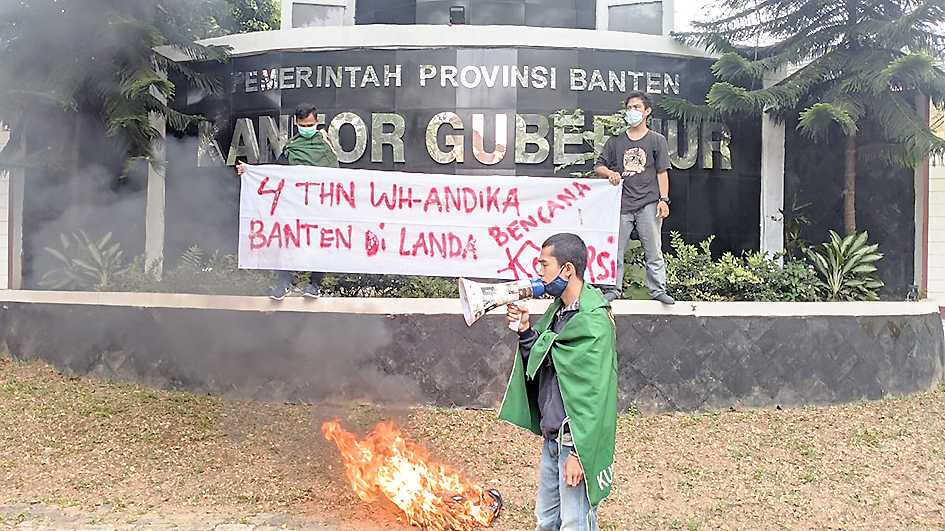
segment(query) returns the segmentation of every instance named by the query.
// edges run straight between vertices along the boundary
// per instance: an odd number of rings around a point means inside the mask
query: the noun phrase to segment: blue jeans
[[[651,203],[634,212],[620,215],[620,220],[618,245],[617,278],[616,295],[618,296],[623,292],[624,258],[632,232],[635,227],[644,250],[646,275],[645,283],[651,298],[666,293],[666,272],[664,258],[662,252],[661,231],[663,219],[657,217],[657,203]]]
[[[293,283],[292,271],[277,270],[276,273],[275,285],[280,288],[290,288]],[[310,272],[310,284],[317,289],[320,286],[325,274],[321,272]]]
[[[545,439],[543,443],[543,450],[539,465],[539,485],[536,505],[537,531],[598,531],[596,509],[592,508],[589,502],[584,481],[575,487],[568,487],[565,481],[564,469],[569,452],[566,447],[562,452],[558,442]]]

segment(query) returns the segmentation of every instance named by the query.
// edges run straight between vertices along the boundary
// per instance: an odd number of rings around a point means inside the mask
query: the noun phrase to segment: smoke
[[[166,11],[158,13],[154,0],[25,0],[0,2],[0,120],[11,123],[15,137],[24,139],[30,168],[26,168],[24,216],[24,285],[30,289],[56,263],[45,247],[59,247],[59,234],[83,230],[94,240],[111,231],[129,259],[144,252],[148,175],[146,162],[127,168],[124,160],[133,139],[125,130],[109,131],[103,117],[106,109],[101,96],[127,89],[128,69],[151,56],[150,44],[142,40],[133,20],[155,25],[175,38],[216,30],[203,26],[207,10],[225,14],[218,0],[177,0],[159,3]],[[17,322],[8,339],[16,356],[40,356],[69,371],[148,382],[156,386],[287,400],[360,400],[413,403],[423,398],[420,382],[404,366],[391,370],[392,358],[404,359],[400,335],[384,317],[323,314],[166,310],[134,311],[124,308],[23,305],[16,317],[5,313],[4,320]],[[231,167],[197,168],[196,159],[198,139],[191,135],[176,136],[169,130],[166,139],[166,263],[194,242],[207,250],[236,251],[239,183]],[[186,108],[187,89],[179,84],[174,108]],[[28,92],[35,95],[21,101],[13,96]]]

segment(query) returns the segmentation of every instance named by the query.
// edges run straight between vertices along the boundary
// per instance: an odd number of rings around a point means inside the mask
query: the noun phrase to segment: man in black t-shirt
[[[608,178],[613,185],[623,185],[622,193],[618,249],[617,286],[605,292],[605,298],[612,300],[620,296],[623,288],[624,258],[631,232],[636,229],[644,249],[646,264],[646,285],[651,297],[665,304],[675,304],[673,298],[667,294],[665,285],[666,277],[661,238],[662,221],[669,216],[669,183],[668,170],[670,166],[667,139],[659,133],[648,129],[647,120],[652,112],[652,101],[646,93],[635,91],[628,94],[625,103],[625,120],[630,127],[625,133],[611,138],[607,141],[595,165],[595,172],[598,176]]]

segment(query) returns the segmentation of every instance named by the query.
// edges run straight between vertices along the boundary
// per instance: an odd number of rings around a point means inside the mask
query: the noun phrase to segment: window
[[[354,24],[355,0],[282,0],[282,28],[299,28],[323,26],[335,26],[350,25]]]
[[[667,35],[673,30],[673,22],[674,0],[597,0],[597,28],[603,30],[629,32],[659,35]]]
[[[662,35],[662,7],[661,2],[649,2],[647,3],[610,6],[608,14],[608,29],[612,31],[619,31]]]
[[[296,28],[318,26],[332,26],[343,25],[344,21],[345,7],[341,6],[327,6],[301,3],[299,4],[294,4],[292,10],[292,27]]]

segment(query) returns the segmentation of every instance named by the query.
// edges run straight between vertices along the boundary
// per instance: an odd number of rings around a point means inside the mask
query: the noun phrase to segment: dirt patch
[[[321,421],[338,418],[347,429],[363,434],[379,420],[394,420],[438,458],[464,468],[471,478],[504,493],[508,505],[497,529],[531,529],[539,440],[494,418],[495,412],[433,409],[393,410],[354,404],[321,406],[253,403],[64,376],[46,365],[0,359],[0,525],[87,521],[92,525],[212,528],[227,525],[324,529],[402,529],[393,511],[359,501],[346,486],[336,453],[320,432]],[[835,407],[640,417],[629,412],[619,418],[615,489],[601,510],[602,529],[788,528],[941,528],[945,523],[945,393],[941,390],[910,397]]]

